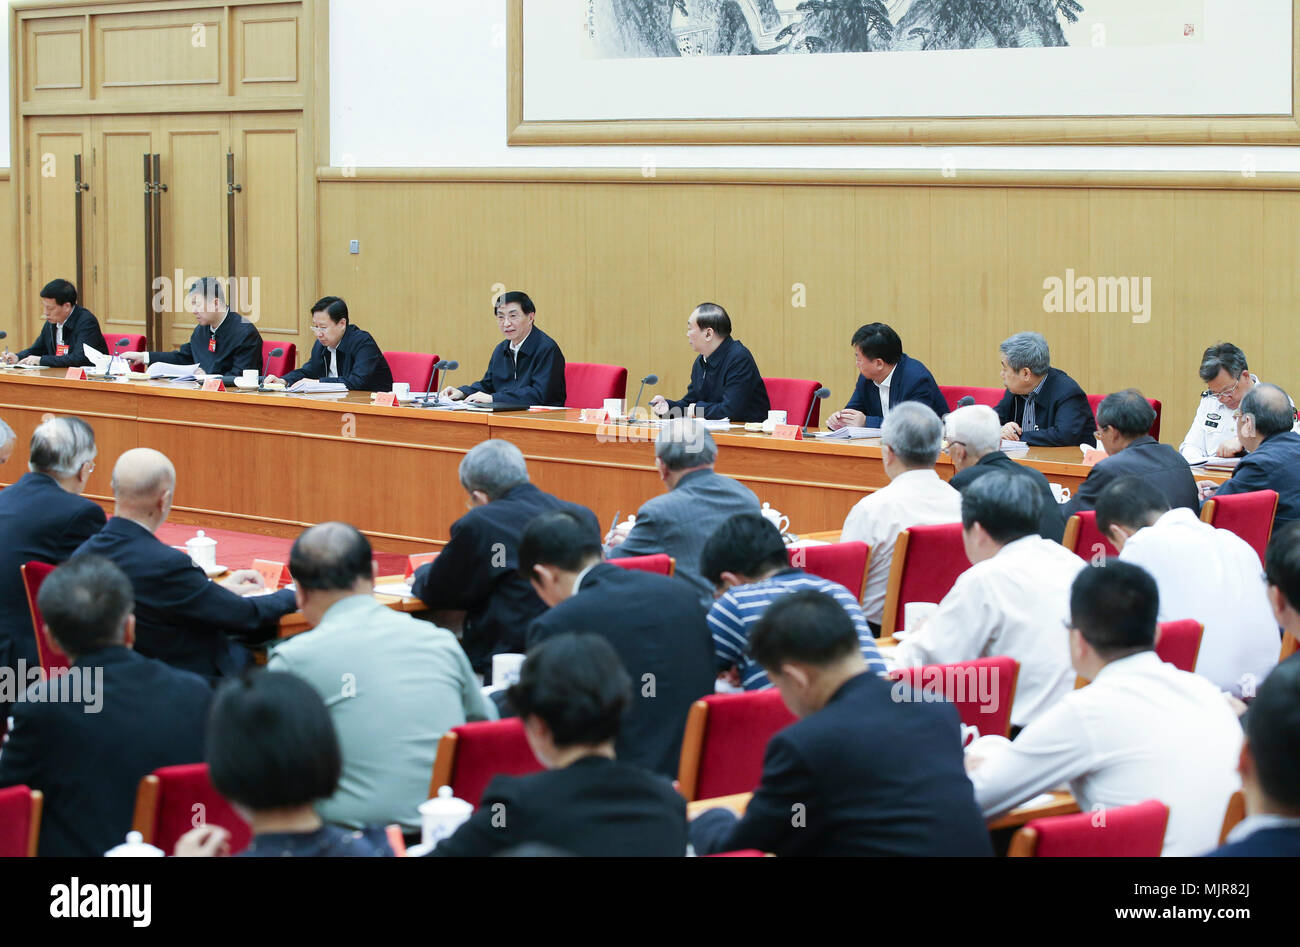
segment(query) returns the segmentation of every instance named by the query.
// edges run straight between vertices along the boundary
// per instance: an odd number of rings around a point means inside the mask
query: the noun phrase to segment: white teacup
[[[1059,483],[1051,482],[1049,486],[1058,504],[1063,504],[1067,502],[1071,499],[1071,491]]]
[[[769,410],[767,420],[770,423],[774,425],[782,425],[787,423],[787,412],[782,410]]]
[[[505,653],[493,655],[492,666],[492,683],[493,687],[513,685],[518,682],[521,668],[525,659],[525,654]]]
[[[937,610],[939,604],[926,602],[909,602],[904,605],[904,630],[909,633],[915,633]]]
[[[256,385],[259,381],[259,370],[255,368],[253,369],[247,369],[242,372],[242,378],[245,383]]]
[[[452,835],[472,815],[474,807],[466,801],[454,796],[451,787],[443,786],[438,789],[437,795],[419,806],[422,826],[421,844],[430,849],[435,846],[442,840]]]
[[[204,535],[203,530],[199,530],[196,536],[185,543],[186,550],[194,563],[202,568],[211,569],[216,566],[216,541]]]
[[[625,400],[618,398],[608,398],[603,400],[603,408],[610,420],[620,419],[624,416],[625,406]]]
[[[394,382],[392,386],[392,393],[400,400],[405,400],[410,398],[410,387],[409,383],[401,382]]]

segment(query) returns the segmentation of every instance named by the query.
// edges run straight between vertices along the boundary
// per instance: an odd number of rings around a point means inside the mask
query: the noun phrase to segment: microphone
[[[969,406],[973,406],[975,402],[974,396],[968,395],[959,399],[956,406],[958,408]]]
[[[264,371],[259,382],[258,391],[265,391],[265,380],[269,372],[269,363],[271,358],[278,358],[284,355],[284,349],[281,347],[276,347],[267,354],[264,365]]]
[[[459,368],[459,362],[456,360],[438,360],[434,366],[434,370],[430,377],[429,386],[421,402],[421,407],[430,407],[431,394],[434,380],[439,370],[448,373]]]
[[[111,379],[111,369],[114,359],[118,357],[114,351],[110,350],[108,354],[109,356],[103,377],[105,379]],[[117,349],[122,349],[129,345],[129,340],[125,338],[119,338],[112,348]]]
[[[658,383],[659,379],[656,374],[651,373],[644,377],[641,381],[637,399],[632,411],[628,413],[628,417],[634,421],[636,418],[636,411],[638,407],[646,384],[654,385]]]
[[[825,387],[819,387],[813,394],[813,398],[810,402],[810,406],[808,412],[804,425],[801,432],[806,435],[813,411],[817,404],[818,400],[827,398],[830,394],[830,390]]]

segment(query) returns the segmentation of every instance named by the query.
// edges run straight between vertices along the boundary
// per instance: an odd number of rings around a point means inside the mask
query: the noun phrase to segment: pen
[[[611,528],[611,532],[617,526],[620,521],[621,515],[621,509],[616,512]]]

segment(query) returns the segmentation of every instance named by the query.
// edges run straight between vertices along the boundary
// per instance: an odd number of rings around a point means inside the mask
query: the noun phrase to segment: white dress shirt
[[[337,347],[326,347],[329,354],[329,377],[338,377],[337,352]]]
[[[1278,661],[1281,634],[1268,602],[1259,557],[1249,544],[1230,531],[1205,524],[1189,509],[1179,508],[1163,514],[1153,525],[1138,530],[1125,544],[1118,558],[1146,569],[1155,579],[1159,592],[1161,622],[1192,618],[1204,623],[1204,630],[1195,671],[1236,696],[1250,696]]]
[[[1074,688],[1075,674],[1070,661],[1067,630],[1063,623],[1068,617],[1071,584],[1087,562],[1057,543],[1032,534],[1007,544],[992,558],[976,564],[960,575],[931,618],[897,647],[893,660],[900,666],[952,663],[1005,654],[1021,663],[1010,717],[1013,725],[1022,728]]]
[[[885,486],[860,500],[849,513],[843,526],[841,541],[862,541],[870,545],[870,559],[861,607],[868,621],[877,624],[881,622],[895,542],[900,531],[912,526],[961,522],[961,494],[938,476],[933,469],[905,471]]]
[[[877,384],[878,392],[882,414],[882,419],[888,416],[890,409],[890,387],[892,376],[896,370],[896,366],[894,366],[884,380]]]
[[[1193,422],[1179,450],[1191,464],[1217,455],[1218,448],[1226,441],[1236,437],[1236,420],[1240,413],[1240,408],[1229,410],[1213,395],[1207,395],[1201,399]],[[1252,384],[1259,384],[1259,378],[1251,373]],[[1300,433],[1300,420],[1292,429]]]
[[[1209,681],[1160,661],[1152,650],[1107,663],[1090,685],[1070,692],[1022,731],[1014,743],[998,736],[981,737],[968,748],[968,757],[983,759],[969,774],[985,818],[994,818],[1038,794],[1066,783],[1083,812],[1158,799],[1170,808],[1163,855],[1200,855],[1216,847],[1230,796],[1241,786],[1236,770],[1243,736],[1236,716],[1218,690]]]
[[[1300,828],[1300,818],[1285,816],[1269,813],[1252,816],[1248,816],[1231,829],[1225,840],[1226,845],[1242,841],[1259,831],[1284,828]]]

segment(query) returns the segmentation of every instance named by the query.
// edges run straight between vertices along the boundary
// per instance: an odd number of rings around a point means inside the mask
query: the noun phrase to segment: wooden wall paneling
[[[102,13],[93,17],[94,98],[124,106],[164,95],[180,101],[228,95],[228,41],[225,7],[217,5],[187,9]]]
[[[303,71],[304,63],[310,60],[304,55],[305,31],[302,6],[298,4],[268,4],[264,5],[234,7],[231,11],[234,23],[232,36],[235,64],[232,76],[232,84],[235,94],[300,94],[307,78]]]
[[[88,173],[91,152],[88,122],[78,118],[49,117],[31,120],[29,143],[31,161],[26,170],[30,212],[26,214],[29,224],[30,241],[27,258],[31,265],[30,273],[24,273],[22,296],[24,309],[23,334],[30,337],[21,344],[25,348],[44,325],[38,291],[46,282],[57,277],[76,281],[76,247],[74,154],[83,153],[83,173]],[[90,273],[89,242],[89,206],[83,219],[83,237],[87,253],[86,272]]]
[[[445,360],[461,359],[456,353],[466,351],[472,337],[477,345],[487,330],[495,331],[495,323],[482,317],[489,313],[489,289],[474,295],[465,281],[468,234],[479,226],[469,213],[464,190],[450,184],[419,189],[417,199],[404,202],[401,213],[413,220],[413,230],[382,234],[381,245],[404,261],[404,267],[391,286],[416,291],[396,338],[383,344],[388,349],[436,354]],[[449,383],[464,384],[480,376],[486,364],[466,365],[462,359],[462,369],[452,374]],[[405,239],[408,232],[419,233],[419,239],[412,241]],[[382,265],[383,257],[371,253],[371,261]],[[488,335],[495,344],[500,336]],[[346,252],[346,246],[340,245],[337,250]]]
[[[636,399],[637,380],[654,370],[647,360],[652,336],[664,330],[653,317],[652,300],[655,294],[650,271],[650,229],[646,225],[653,193],[646,188],[621,195],[616,185],[593,185],[587,192],[584,204],[585,259],[581,270],[586,282],[579,300],[565,306],[574,315],[569,337],[559,340],[569,362],[598,362],[625,366],[628,371],[628,399]],[[609,213],[612,207],[620,208],[617,214]],[[577,407],[602,407],[597,403]]]
[[[757,186],[738,186],[719,189],[715,194],[715,257],[717,262],[714,297],[702,297],[723,306],[731,316],[733,335],[752,351],[761,374],[769,376],[787,376],[784,325],[789,302],[789,286],[785,279],[784,250],[785,210],[780,189]],[[681,385],[682,393],[689,378],[689,360],[684,367],[688,373]],[[680,330],[684,333],[688,312],[682,314]]]
[[[0,304],[8,308],[10,316],[5,322],[5,330],[11,333],[24,328],[19,317],[21,309],[17,293],[19,283],[16,278],[21,261],[15,234],[16,228],[16,217],[13,212],[13,195],[15,190],[9,169],[0,169],[0,259],[7,260],[9,265],[0,264]],[[11,337],[7,342],[12,347],[19,341],[16,337]],[[4,344],[0,343],[0,352]]]
[[[537,323],[567,351],[588,348],[588,326],[584,307],[574,302],[587,296],[587,274],[584,264],[589,239],[587,206],[592,202],[599,202],[599,197],[586,186],[570,184],[549,188],[528,187],[520,199],[521,219],[532,222],[533,239],[527,240],[521,285],[507,285],[507,289],[527,291],[537,307]],[[488,315],[491,324],[491,344],[499,343],[502,337],[496,327],[494,316]],[[490,345],[475,369],[481,374],[486,365]],[[511,218],[504,208],[500,218],[503,223]],[[470,322],[478,323],[477,314],[471,313]]]
[[[1293,354],[1300,350],[1300,273],[1300,193],[1276,192],[1265,195],[1262,208],[1263,238],[1261,268],[1263,272],[1263,344],[1258,354],[1247,352],[1251,366],[1258,364],[1261,379],[1281,385],[1294,400],[1300,398],[1300,369]],[[1194,367],[1188,373],[1189,378],[1195,378]]]
[[[25,69],[20,86],[23,101],[46,103],[81,99],[88,95],[88,18],[83,15],[65,16],[21,21],[23,27],[20,32]],[[11,38],[10,49],[16,45]]]
[[[449,381],[459,386],[481,379],[492,350],[502,339],[492,309],[495,287],[528,292],[539,309],[538,321],[549,334],[564,327],[555,323],[564,308],[573,306],[572,297],[562,300],[546,293],[547,287],[529,282],[535,271],[533,244],[552,242],[566,244],[569,252],[574,254],[573,234],[564,230],[561,222],[535,216],[536,207],[528,203],[529,192],[541,189],[525,184],[491,185],[466,196],[466,219],[471,222],[465,234],[465,269],[460,292],[445,290],[449,305],[461,298],[464,311],[449,311],[445,334],[450,344],[438,339],[439,355],[459,361],[461,367]],[[573,257],[562,262],[565,267],[574,268]]]
[[[158,119],[153,116],[96,117],[92,123],[95,156],[92,189],[84,199],[89,203],[88,212],[92,212],[93,247],[88,251],[88,277],[94,277],[86,290],[87,297],[93,299],[92,307],[105,331],[139,334],[146,332],[145,304],[142,298],[145,273],[142,155],[154,153],[154,143],[158,133]]]

